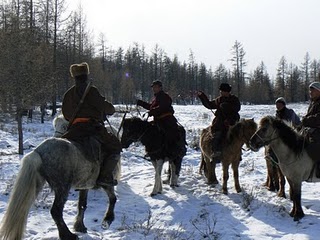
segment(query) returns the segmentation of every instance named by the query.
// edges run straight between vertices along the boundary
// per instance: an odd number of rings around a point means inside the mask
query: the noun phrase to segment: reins
[[[258,131],[256,134],[259,139],[265,144],[263,145],[268,145],[273,141],[281,137],[278,136],[270,139],[269,138],[266,142],[258,133]],[[275,129],[271,135],[272,136],[276,131]]]

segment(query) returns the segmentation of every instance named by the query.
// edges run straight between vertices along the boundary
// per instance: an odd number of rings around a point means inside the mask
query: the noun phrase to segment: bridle
[[[264,146],[267,145],[268,145],[273,141],[281,137],[277,136],[273,138],[272,137],[276,131],[277,130],[274,130],[271,135],[271,138],[267,140],[265,140],[257,133],[260,131],[258,131],[254,134],[262,141]]]

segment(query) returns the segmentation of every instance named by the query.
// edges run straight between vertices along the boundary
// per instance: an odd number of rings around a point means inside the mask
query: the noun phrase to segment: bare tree
[[[244,58],[246,53],[245,52],[243,47],[241,43],[237,41],[235,41],[235,43],[233,46],[231,50],[232,52],[232,57],[230,60],[232,63],[234,75],[234,79],[236,86],[236,93],[238,96],[240,100],[242,96],[241,91],[245,86],[245,75],[244,68],[246,65],[247,64]]]

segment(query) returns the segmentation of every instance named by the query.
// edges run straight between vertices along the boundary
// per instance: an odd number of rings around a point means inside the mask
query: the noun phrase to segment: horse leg
[[[103,188],[106,192],[108,196],[109,200],[109,206],[107,211],[102,222],[102,228],[104,229],[108,229],[114,220],[115,218],[114,210],[117,199],[114,190],[114,186],[104,186]]]
[[[63,209],[68,197],[68,193],[70,189],[70,187],[62,187],[64,188],[56,189],[54,190],[55,194],[55,198],[50,212],[57,226],[59,232],[59,236],[61,240],[77,240],[78,236],[70,232],[70,231],[63,219]]]
[[[171,171],[170,176],[171,174],[170,183],[170,187],[175,188],[173,187],[178,187],[178,176],[176,172],[176,166],[174,162],[171,162],[170,165],[170,169]]]
[[[304,217],[304,213],[301,206],[301,182],[294,182],[291,180],[287,179],[289,183],[290,187],[290,198],[293,202],[293,207],[291,211],[290,212],[290,216],[294,218],[294,221],[297,221]]]
[[[161,174],[164,161],[161,158],[160,160],[152,161],[153,165],[155,169],[155,181],[153,190],[151,194],[151,196],[154,196],[161,193],[162,191],[162,185]]]
[[[76,217],[76,222],[75,220],[74,227],[75,231],[83,233],[87,233],[87,229],[84,224],[83,220],[84,218],[84,214],[87,208],[87,202],[88,190],[80,190],[79,192],[78,209],[78,213]]]
[[[274,178],[274,170],[272,161],[270,159],[266,159],[267,173],[267,179],[265,185],[269,191],[275,191]]]
[[[171,164],[169,163],[167,174],[167,177],[164,181],[163,179],[163,184],[170,184],[171,175],[172,173],[171,168]]]
[[[206,174],[205,170],[206,172],[206,162],[205,162],[203,153],[201,153],[201,160],[199,168],[199,174],[203,175],[202,174],[202,172],[203,170]]]
[[[277,195],[280,197],[286,198],[285,191],[285,185],[286,181],[284,176],[280,168],[278,166],[277,169],[277,175],[278,175],[277,179],[279,179],[279,191]]]
[[[223,181],[222,190],[223,194],[228,194],[227,186],[227,182],[229,178],[229,173],[228,171],[229,167],[229,163],[226,163],[228,162],[224,160],[222,161],[223,171]]]
[[[232,166],[234,178],[235,190],[236,188],[237,193],[241,192],[242,190],[240,186],[239,179],[239,170],[238,172],[240,162],[241,161],[237,160],[236,161],[232,163]],[[226,182],[226,186],[227,188],[227,184]],[[240,159],[239,157],[238,159]]]
[[[205,159],[206,172],[205,176],[207,177],[207,184],[209,185],[213,185],[218,184],[218,182],[215,171],[216,163],[215,161],[210,161],[210,159],[206,157],[204,157]]]

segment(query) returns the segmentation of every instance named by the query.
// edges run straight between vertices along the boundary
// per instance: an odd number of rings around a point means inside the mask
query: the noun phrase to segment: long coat
[[[292,122],[293,126],[297,127],[302,124],[301,123],[300,119],[294,111],[293,109],[290,109],[285,106],[280,110],[277,110],[276,113],[276,117],[282,120],[286,120],[287,121]]]
[[[211,109],[216,109],[215,114],[214,112],[215,117],[212,122],[212,130],[215,131],[224,131],[228,129],[228,127],[234,125],[240,118],[239,112],[241,108],[241,105],[239,99],[235,95],[231,94],[227,97],[223,96],[220,96],[215,99],[211,101],[208,98],[203,92],[199,97],[202,103],[206,108]]]
[[[312,101],[311,101],[309,105],[307,113],[302,119],[302,125],[303,127],[308,129],[308,133],[310,138],[311,138],[311,141],[315,142],[320,143],[320,98],[317,99]]]
[[[82,143],[87,140],[91,136],[95,136],[99,140],[102,145],[102,151],[108,155],[111,154],[118,154],[121,152],[122,148],[121,144],[117,137],[107,131],[107,130],[104,126],[105,115],[112,115],[115,111],[114,106],[103,97],[95,86],[91,86],[87,94],[84,99],[84,101],[76,115],[75,119],[72,118],[77,107],[83,95],[85,89],[87,85],[85,81],[76,81],[76,85],[70,88],[64,95],[62,106],[62,112],[65,118],[69,121],[73,120],[74,122],[66,133],[62,137]],[[75,122],[79,119],[83,121]]]
[[[166,138],[166,146],[170,153],[174,152],[178,149],[176,146],[178,141],[185,140],[180,138],[180,135],[178,127],[177,120],[174,116],[174,110],[172,106],[172,100],[170,96],[162,90],[154,95],[154,97],[150,103],[145,102],[141,100],[138,100],[137,105],[141,106],[149,111],[149,116],[153,116],[155,123],[162,129],[163,133]]]

